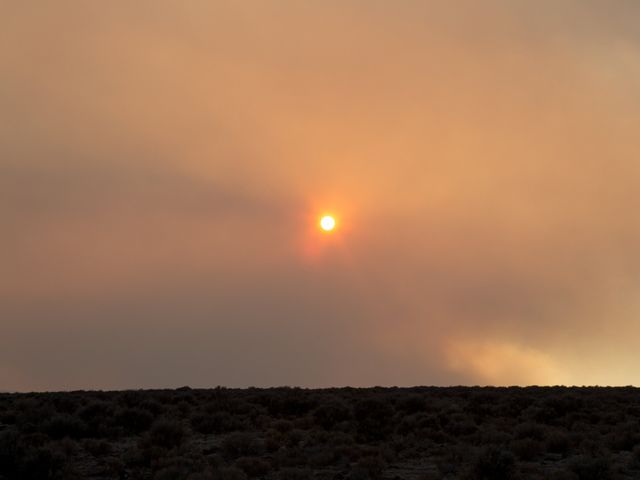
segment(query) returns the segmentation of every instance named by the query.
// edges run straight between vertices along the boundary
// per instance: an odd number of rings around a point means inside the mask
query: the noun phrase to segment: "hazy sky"
[[[201,386],[487,384],[640,384],[640,1],[547,0],[426,1],[336,0],[42,1],[0,0],[0,390]],[[335,213],[340,227],[331,235],[320,235],[315,222],[323,212]]]

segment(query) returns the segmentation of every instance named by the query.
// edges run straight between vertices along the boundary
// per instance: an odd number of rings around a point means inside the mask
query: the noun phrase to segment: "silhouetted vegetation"
[[[185,387],[175,390],[9,394],[0,394],[0,480],[97,479],[206,480],[282,480],[325,479],[329,480],[436,479],[489,480],[529,479],[576,480],[640,479],[640,391],[634,388],[493,388],[433,387],[305,390],[293,388],[196,390]]]

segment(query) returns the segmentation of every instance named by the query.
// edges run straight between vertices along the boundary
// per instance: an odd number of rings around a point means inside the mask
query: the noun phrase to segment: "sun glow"
[[[324,215],[320,220],[320,225],[321,229],[327,232],[334,230],[336,223],[335,218],[329,215]]]

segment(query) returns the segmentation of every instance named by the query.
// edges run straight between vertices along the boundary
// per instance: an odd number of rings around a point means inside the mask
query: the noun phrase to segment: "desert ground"
[[[302,389],[298,388],[196,389],[185,387],[174,390],[85,391],[54,393],[0,393],[0,480],[90,479],[217,480],[270,479],[279,480],[456,479],[519,479],[596,480],[640,478],[640,390],[631,387],[605,388],[529,387],[525,388],[451,387]]]

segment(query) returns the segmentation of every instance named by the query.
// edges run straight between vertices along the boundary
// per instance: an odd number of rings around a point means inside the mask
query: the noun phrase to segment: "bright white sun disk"
[[[334,229],[336,224],[335,219],[331,216],[330,215],[326,215],[321,218],[320,223],[321,228],[326,231],[330,231]]]

